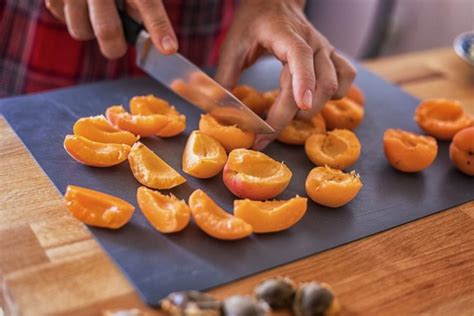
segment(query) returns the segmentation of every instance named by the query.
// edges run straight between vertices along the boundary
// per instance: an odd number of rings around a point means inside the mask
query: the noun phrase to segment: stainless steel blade
[[[228,91],[221,86],[210,77],[180,54],[175,54],[167,56],[160,54],[151,43],[148,33],[142,30],[136,43],[137,55],[137,65],[154,78],[194,105],[211,114],[224,123],[229,124],[234,124],[243,129],[266,134],[275,133],[274,129]]]

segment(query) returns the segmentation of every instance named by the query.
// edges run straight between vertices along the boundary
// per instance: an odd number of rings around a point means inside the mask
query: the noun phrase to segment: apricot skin
[[[294,119],[289,125],[284,128],[277,138],[277,140],[283,143],[294,145],[303,145],[308,137],[309,137],[313,134],[323,134],[326,130],[326,125],[322,115],[319,113],[312,117],[310,122],[306,122],[298,119]]]
[[[419,135],[409,132],[397,129],[387,129],[384,134],[384,153],[389,163],[396,169],[400,171],[409,173],[418,172],[430,166],[437,156],[438,147],[435,138],[429,136]]]
[[[449,152],[450,158],[456,167],[461,171],[466,174],[470,176],[474,176],[474,127],[469,127],[458,132],[454,137],[449,147]]]
[[[346,96],[347,97],[357,103],[363,106],[364,106],[365,102],[365,96],[363,92],[356,84],[352,84],[349,89]]]
[[[321,111],[321,113],[326,123],[327,130],[338,129],[347,129],[352,130],[358,127],[361,123],[363,119],[364,115],[364,107],[361,105],[346,97],[339,100],[332,100],[327,103],[326,104]]]

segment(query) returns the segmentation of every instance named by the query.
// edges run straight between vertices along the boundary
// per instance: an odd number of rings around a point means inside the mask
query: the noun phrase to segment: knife
[[[136,64],[152,77],[192,104],[213,116],[224,124],[235,125],[242,129],[261,134],[270,134],[275,133],[274,129],[227,90],[179,53],[171,55],[163,55],[153,45],[149,35],[142,25],[138,23],[126,14],[124,8],[118,5],[119,13],[123,25],[126,41],[135,46],[137,54]]]

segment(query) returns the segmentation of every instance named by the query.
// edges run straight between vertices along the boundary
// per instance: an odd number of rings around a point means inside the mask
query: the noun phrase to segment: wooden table
[[[21,310],[22,315],[100,315],[102,310],[136,307],[146,309],[125,278],[91,236],[84,226],[69,215],[64,206],[60,195],[4,120],[0,117],[0,268],[2,279],[0,306],[11,312]],[[474,308],[474,202],[466,204],[311,257],[233,283],[211,291],[215,296],[250,293],[254,285],[264,278],[276,275],[286,275],[298,281],[318,280],[331,284],[343,306],[342,315],[384,315],[397,314],[472,315]],[[457,98],[464,102],[468,111],[474,114],[474,68],[469,67],[456,57],[449,48],[365,62],[367,67],[419,98],[436,97]],[[152,315],[157,312],[148,310]]]

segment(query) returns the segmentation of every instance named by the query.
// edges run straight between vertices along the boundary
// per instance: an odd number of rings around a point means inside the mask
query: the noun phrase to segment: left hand
[[[236,85],[243,70],[251,65],[265,52],[269,52],[282,62],[284,66],[280,78],[280,94],[268,114],[267,121],[278,133],[289,124],[299,110],[298,116],[309,118],[319,111],[330,98],[342,98],[349,88],[356,74],[355,68],[344,57],[337,53],[327,39],[316,30],[306,18],[303,11],[304,1],[298,0],[241,0],[240,4],[230,29],[222,46],[216,78],[224,87],[231,88]],[[258,135],[254,148],[262,149],[277,136]]]

